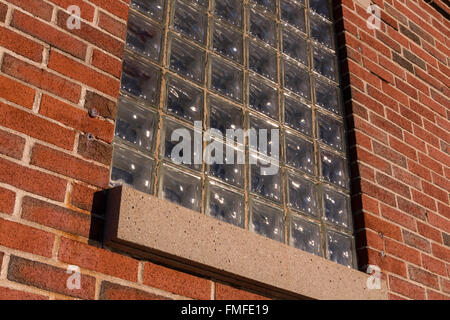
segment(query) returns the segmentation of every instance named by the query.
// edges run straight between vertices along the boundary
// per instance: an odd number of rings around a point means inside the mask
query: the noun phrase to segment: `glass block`
[[[250,159],[250,163],[258,163],[256,164],[251,164],[250,175],[250,191],[268,199],[278,202],[282,201],[281,184],[281,170],[275,162],[269,160],[269,158],[264,158],[255,154],[250,154],[249,157],[254,159]]]
[[[159,179],[158,178],[159,191],[158,196],[161,198],[199,212],[201,211],[201,194],[202,190],[201,183],[201,178],[196,176],[171,167],[165,164],[162,164],[159,169],[158,175]]]
[[[286,61],[283,62],[284,76],[284,87],[289,90],[309,100],[311,95],[310,92],[310,76],[306,70]]]
[[[299,249],[316,255],[321,256],[321,250],[320,233],[319,226],[313,223],[304,220],[297,217],[292,216],[290,226],[290,244]]]
[[[256,233],[271,239],[285,243],[285,224],[283,220],[283,212],[280,210],[270,206],[254,200],[252,200],[250,206],[250,214],[251,216],[249,226],[250,230]]]
[[[295,4],[285,0],[280,0],[281,18],[283,21],[293,26],[306,34],[305,15],[305,11],[303,6],[299,6]]]
[[[330,14],[330,8],[329,6],[330,4],[328,0],[309,0],[310,6],[310,8],[318,14],[328,19],[330,19],[331,15]]]
[[[350,268],[353,266],[352,241],[350,237],[336,232],[331,231],[327,231],[327,258],[332,261],[339,263]]]
[[[127,184],[140,191],[151,194],[153,189],[153,178],[154,160],[153,160],[116,144],[114,146],[110,184],[112,186],[116,186],[124,184]]]
[[[297,99],[295,100],[285,96],[284,99],[284,123],[288,126],[306,135],[311,136],[312,134],[312,113],[311,108]]]
[[[146,152],[152,153],[153,151],[156,139],[155,132],[158,127],[158,114],[154,111],[141,108],[131,101],[120,96],[118,103],[118,107],[115,131],[115,136]]]
[[[346,168],[345,170],[346,163],[345,159],[339,156],[325,150],[321,150],[320,156],[321,160],[321,174],[323,179],[334,184],[343,188],[347,187],[347,183]]]
[[[222,100],[216,99],[218,98],[209,97],[208,102],[208,107],[209,127],[211,128],[218,129],[222,134],[225,138],[227,135],[226,129],[232,129],[234,130],[243,129],[243,114],[242,110]],[[239,141],[237,138],[232,140]],[[233,137],[229,136],[230,140]],[[243,143],[243,141],[239,142]]]
[[[162,36],[162,29],[155,24],[147,22],[147,21],[134,14],[130,14],[128,21],[126,43],[128,48],[153,60],[159,61],[160,57],[161,50]]]
[[[256,12],[255,10],[251,9],[249,16],[249,30],[250,34],[271,45],[275,47],[276,45],[276,25],[274,20],[264,16]]]
[[[242,88],[243,76],[242,71],[228,64],[223,60],[219,58],[211,56],[211,75],[210,86],[211,88],[228,97],[239,102],[242,101]]]
[[[332,49],[334,49],[333,33],[332,24],[318,15],[310,11],[310,34],[312,39]]]
[[[213,40],[212,42],[214,51],[218,52],[228,58],[240,63],[242,63],[243,41],[242,34],[231,29],[230,28],[216,22],[214,24]]]
[[[214,3],[215,3],[214,14],[220,17],[230,23],[238,27],[242,27],[242,0],[215,0]]]
[[[224,182],[243,189],[244,183],[245,169],[244,165],[245,157],[245,151],[241,148],[234,148],[228,145],[223,147],[229,148],[227,155],[227,150],[224,150],[223,156],[223,160],[220,164],[211,160],[206,155],[206,160],[208,164],[208,174],[212,177],[219,179]]]
[[[207,214],[215,218],[242,228],[244,228],[245,220],[245,203],[243,194],[237,193],[225,188],[213,181],[209,181],[207,186],[208,190],[207,196],[206,211]]]
[[[277,57],[275,51],[258,46],[256,43],[250,41],[248,46],[249,50],[249,68],[254,71],[262,75],[275,82],[277,82]]]
[[[249,138],[249,146],[250,150],[257,151],[263,154],[269,154],[273,151],[272,146],[278,143],[278,150],[281,150],[280,145],[280,140],[281,138],[279,130],[279,125],[272,121],[256,116],[252,114],[249,114],[249,130],[252,130],[256,136],[257,139],[253,139]],[[266,150],[261,147],[262,139],[266,138],[263,133],[262,128],[266,130],[267,137],[267,141]],[[272,137],[272,130],[277,130],[278,134],[278,137]]]
[[[255,110],[265,114],[272,118],[276,120],[278,119],[278,90],[272,86],[254,77],[250,77],[249,82],[249,107]]]
[[[315,216],[317,215],[317,199],[316,188],[313,182],[301,177],[288,172],[287,177],[288,190],[287,197],[288,195],[287,205],[292,209],[301,211],[304,213],[309,214]]]
[[[255,3],[261,7],[266,11],[268,11],[272,13],[276,13],[275,12],[276,1],[274,0],[252,0],[253,3]]]
[[[205,12],[196,8],[189,6],[185,4],[180,1],[175,1],[175,7],[173,21],[173,26],[176,30],[180,32],[186,36],[200,43],[204,44],[206,39],[207,17]]]
[[[189,78],[199,83],[203,82],[203,72],[205,64],[205,59],[203,51],[188,45],[174,37],[171,39],[170,62],[170,68],[176,72]]]
[[[186,82],[175,78],[169,75],[167,83],[167,95],[166,108],[167,112],[175,115],[183,119],[191,122],[203,120],[203,91],[190,85]]]
[[[341,193],[334,191],[328,188],[323,188],[322,192],[322,196],[324,209],[324,220],[332,223],[342,227],[348,228],[350,224],[349,220],[350,216],[349,205],[349,197]]]
[[[341,122],[321,114],[318,114],[317,118],[318,124],[317,129],[318,127],[318,135],[319,141],[323,142],[332,147],[339,150],[344,150],[344,145],[343,136],[344,138],[343,129],[343,123]]]
[[[339,88],[330,84],[315,79],[315,92],[316,104],[321,107],[327,110],[336,114],[341,114],[341,110],[339,102],[338,93]]]
[[[161,74],[160,70],[131,58],[126,57],[123,62],[122,72],[121,89],[128,94],[152,104],[157,104],[159,97],[159,86]]]
[[[285,158],[286,165],[290,166],[303,171],[309,174],[314,175],[314,147],[312,143],[301,138],[293,134],[286,132],[284,136],[285,140],[286,160]]]
[[[209,4],[209,0],[192,0],[196,3],[206,8],[208,8]]]
[[[337,81],[337,67],[336,56],[332,54],[326,52],[315,47],[313,51],[313,56],[314,70],[320,74],[334,81]]]
[[[184,165],[192,169],[200,171],[202,167],[201,140],[202,142],[201,132],[195,131],[195,133],[200,142],[196,144],[198,141],[194,135],[194,131],[193,129],[185,125],[170,119],[164,116],[161,132],[161,156],[179,165]]]
[[[149,16],[158,21],[162,21],[163,19],[164,0],[131,0],[131,7],[139,11],[148,16]]]
[[[283,47],[283,52],[292,58],[297,60],[305,65],[308,65],[308,50],[307,52],[308,46],[306,40],[302,37],[295,33],[290,31],[285,27],[284,27],[282,32],[283,42],[282,41]]]

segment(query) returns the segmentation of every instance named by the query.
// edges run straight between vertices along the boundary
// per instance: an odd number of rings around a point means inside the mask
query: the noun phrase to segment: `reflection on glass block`
[[[255,154],[250,154],[250,163],[258,163],[256,164],[251,164],[250,177],[250,191],[269,199],[277,202],[282,201],[281,187],[281,170],[273,161],[269,161],[268,158],[264,158]]]
[[[250,26],[249,29],[250,34],[271,45],[276,47],[276,28],[275,21],[260,14],[253,10],[250,10],[249,21]]]
[[[321,250],[320,235],[319,226],[315,224],[293,216],[291,217],[290,234],[290,244],[299,249],[316,255],[321,256]]]
[[[173,25],[175,29],[190,38],[204,44],[205,40],[207,21],[207,17],[205,13],[200,10],[184,4],[180,1],[176,1],[175,6],[175,10],[173,20]]]
[[[151,159],[138,154],[128,149],[126,149],[115,144],[114,147],[110,185],[115,186],[125,184],[129,185],[136,189],[146,193],[152,193],[153,187],[153,175],[154,161]]]
[[[306,32],[305,21],[305,11],[303,6],[299,6],[285,0],[280,0],[281,12],[281,19],[291,25],[303,32]]]
[[[119,98],[117,116],[115,130],[115,136],[120,138],[125,141],[144,151],[152,153],[155,142],[155,130],[157,129],[158,115],[156,112],[138,107],[130,101],[123,98]]]
[[[201,170],[201,163],[202,159],[201,150],[195,147],[195,138],[193,129],[185,125],[172,120],[164,116],[161,134],[161,155],[176,164],[183,165],[195,170]]]
[[[272,86],[269,85],[253,77],[250,77],[249,84],[249,107],[255,110],[265,114],[272,118],[276,120],[278,119],[278,90]]]
[[[305,213],[316,216],[317,214],[317,203],[316,188],[313,182],[306,179],[298,176],[288,172],[288,198],[287,205],[295,210],[299,210]]]
[[[189,78],[197,82],[202,83],[203,81],[203,72],[205,63],[204,60],[204,53],[203,51],[188,45],[184,43],[176,38],[172,38],[171,44],[170,59],[170,68],[176,72]]]
[[[310,136],[312,133],[312,113],[311,108],[301,102],[297,100],[292,99],[285,96],[284,101],[284,123],[290,127],[303,133]]]
[[[127,93],[138,98],[142,99],[151,104],[157,104],[159,93],[159,86],[161,71],[151,66],[146,65],[133,59],[126,57],[123,62],[122,72],[121,89]]]
[[[327,258],[330,260],[351,268],[353,265],[353,260],[352,249],[351,238],[342,234],[335,232],[331,231],[327,231]]]
[[[208,103],[209,109],[208,113],[209,119],[209,127],[211,128],[218,129],[222,134],[225,138],[227,135],[226,129],[230,129],[237,130],[243,128],[243,113],[241,109],[237,108],[226,102],[215,98],[209,97]],[[233,138],[234,141],[239,141],[241,144],[243,139]],[[232,139],[231,136],[228,138]]]
[[[167,83],[167,101],[166,106],[167,112],[175,115],[191,122],[203,120],[203,91],[192,86],[185,82],[170,76]]]
[[[201,178],[170,167],[165,164],[162,164],[159,169],[158,177],[159,193],[158,192],[159,197],[187,208],[200,212],[201,210]]]
[[[226,96],[230,98],[238,101],[242,101],[242,82],[243,76],[242,71],[226,63],[221,59],[211,56],[211,80],[210,84],[211,88]]]
[[[330,18],[329,1],[327,0],[309,0],[310,6],[310,8],[320,15],[328,19]]]
[[[322,195],[324,208],[324,219],[330,222],[343,227],[349,227],[349,197],[345,195],[324,187]]]
[[[206,162],[208,163],[209,169],[208,174],[213,177],[217,178],[227,183],[235,186],[241,188],[244,186],[244,182],[245,168],[244,169],[245,153],[242,148],[234,148],[228,145],[223,146],[230,149],[224,150],[223,155],[223,160],[216,162],[209,158],[211,155],[206,154]]]
[[[345,167],[346,163],[344,158],[327,151],[321,150],[320,159],[321,157],[321,173],[323,178],[328,181],[339,186],[344,188],[347,186],[346,179]]]
[[[287,28],[283,28],[282,37],[283,35],[283,52],[289,56],[306,65],[308,65],[307,48],[307,43],[305,39],[298,35],[293,32],[289,31]]]
[[[339,150],[343,150],[343,124],[340,122],[324,115],[318,113],[318,136],[319,140],[329,145],[330,146]]]
[[[334,49],[333,40],[333,33],[332,24],[328,22],[324,19],[317,15],[312,12],[311,11],[310,15],[310,30],[311,38],[324,45],[330,48]]]
[[[336,66],[336,56],[326,52],[317,48],[314,48],[313,62],[314,64],[314,70],[324,76],[332,80],[336,81],[337,77],[336,75],[337,71]]]
[[[275,13],[275,9],[276,1],[274,0],[252,0],[252,2],[253,2],[260,6],[266,10],[272,13]]]
[[[209,215],[218,219],[242,228],[244,227],[245,219],[245,204],[243,195],[222,187],[214,181],[208,181],[208,192],[206,208],[206,213]]]
[[[215,0],[215,9],[214,13],[218,16],[224,19],[228,22],[236,26],[240,27],[242,24],[242,0]]]
[[[321,107],[329,111],[337,114],[341,113],[338,96],[338,87],[337,87],[315,79],[315,90],[316,104]]]
[[[216,22],[214,23],[213,44],[213,50],[227,57],[240,63],[242,63],[242,57],[243,45],[242,34],[220,24]]]
[[[285,137],[286,159],[286,165],[294,167],[312,175],[314,174],[314,147],[312,143],[301,138],[295,135],[286,132]]]
[[[276,52],[274,51],[263,48],[257,45],[253,42],[249,42],[249,68],[254,71],[268,78],[273,81],[277,82],[277,61]]]
[[[249,128],[255,135],[257,139],[249,139],[249,146],[250,150],[258,151],[258,152],[266,155],[271,154],[275,157],[277,155],[273,155],[273,146],[278,147],[278,151],[280,152],[280,131],[277,123],[258,117],[252,114],[249,114]],[[277,130],[273,133],[278,133],[278,135],[272,137],[272,130]],[[263,143],[266,141],[267,136],[267,144]],[[264,130],[266,130],[264,134]]]
[[[135,9],[140,11],[146,15],[148,15],[155,19],[155,20],[162,21],[163,17],[164,1],[162,0],[131,0],[131,7]]]
[[[161,49],[161,41],[162,30],[157,26],[153,24],[148,22],[134,14],[130,14],[128,21],[127,34],[126,43],[128,48],[154,60],[159,61]]]
[[[250,207],[251,217],[249,225],[251,231],[252,231],[268,238],[279,241],[283,243],[285,242],[285,224],[283,220],[283,212],[275,208],[256,201],[252,199]]]
[[[284,87],[291,91],[300,95],[305,98],[310,99],[310,78],[308,73],[306,70],[286,61],[283,62],[284,76]]]
[[[196,3],[204,7],[208,8],[209,2],[209,0],[194,0]]]

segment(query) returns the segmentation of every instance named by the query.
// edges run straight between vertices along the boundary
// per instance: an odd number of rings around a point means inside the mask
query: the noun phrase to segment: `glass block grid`
[[[356,267],[352,217],[350,206],[347,153],[335,41],[330,0],[131,0],[131,5],[114,142],[114,153],[111,174],[111,186],[127,184],[139,190],[168,200],[223,221],[350,267]],[[180,155],[201,162],[189,164],[179,163],[170,157],[178,142],[170,139],[174,129],[182,129],[200,140],[207,128],[215,128],[226,137],[226,129],[269,129],[269,147],[279,143],[280,159],[270,159],[261,152],[258,145],[251,145],[248,137],[242,141],[236,140],[229,153],[223,154],[223,158],[243,159],[245,163],[227,164],[211,159],[216,156],[208,153],[208,145],[218,142],[218,137],[208,137],[202,140],[202,151],[193,144]],[[267,174],[267,161],[272,163],[273,174]],[[270,129],[279,129],[279,138],[270,134]]]

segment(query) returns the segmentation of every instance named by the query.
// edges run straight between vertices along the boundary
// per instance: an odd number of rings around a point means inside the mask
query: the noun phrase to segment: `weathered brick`
[[[97,140],[88,138],[87,135],[83,134],[79,136],[78,148],[77,152],[85,158],[96,161],[102,163],[106,165],[110,165],[112,157],[112,146],[108,144],[101,142]]]
[[[169,299],[156,294],[137,289],[136,288],[128,287],[114,283],[106,281],[102,281],[100,289],[100,294],[99,299],[102,300],[169,300]]]
[[[113,120],[115,120],[117,111],[116,103],[92,91],[87,91],[86,96],[85,109],[90,110],[88,109],[95,108],[100,116]]]
[[[409,265],[408,267],[408,271],[410,279],[414,281],[418,282],[426,286],[439,290],[439,286],[438,277],[429,272],[419,268]]]
[[[407,244],[413,247],[426,252],[430,253],[431,251],[431,247],[430,242],[426,239],[406,230],[402,230],[403,237],[403,241]]]

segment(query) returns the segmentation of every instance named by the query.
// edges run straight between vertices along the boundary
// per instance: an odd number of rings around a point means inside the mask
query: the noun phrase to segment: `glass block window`
[[[347,152],[335,36],[331,12],[331,0],[131,0],[114,142],[114,153],[111,174],[111,186],[127,184],[137,189],[258,234],[350,267],[356,266],[349,189]],[[183,134],[187,134],[192,139],[184,141]],[[251,132],[256,133],[256,140],[252,138]]]

